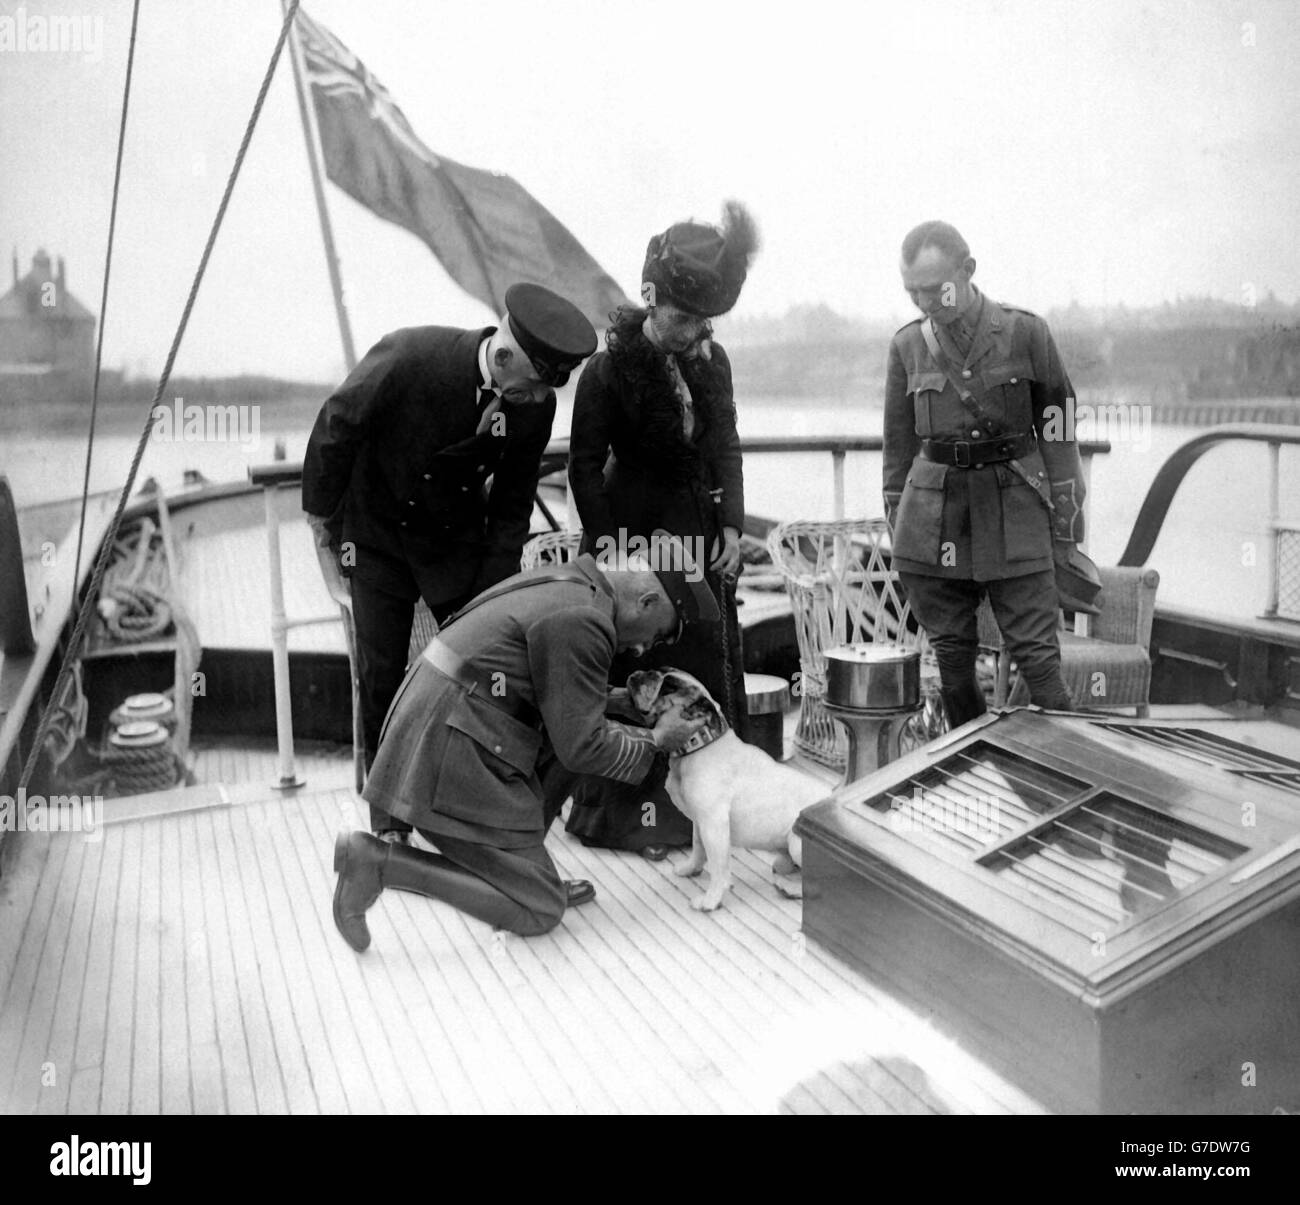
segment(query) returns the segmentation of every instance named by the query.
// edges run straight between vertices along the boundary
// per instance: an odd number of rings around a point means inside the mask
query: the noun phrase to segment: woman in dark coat
[[[730,724],[744,737],[747,717],[734,586],[740,566],[739,538],[744,514],[743,477],[729,359],[711,337],[710,320],[734,307],[758,242],[754,223],[741,204],[727,202],[721,229],[697,222],[678,223],[650,241],[643,272],[643,308],[621,307],[606,335],[607,349],[590,358],[577,387],[570,445],[570,484],[584,530],[582,549],[599,557],[633,554],[661,529],[681,537],[707,569],[706,580],[719,600],[722,622],[636,659],[619,657],[611,668],[611,685],[622,686],[632,670],[672,665],[698,677],[721,704]],[[691,822],[672,805],[663,786],[666,764],[636,788],[602,778],[580,779],[566,828],[589,845],[639,851],[656,860],[670,847],[690,844]]]

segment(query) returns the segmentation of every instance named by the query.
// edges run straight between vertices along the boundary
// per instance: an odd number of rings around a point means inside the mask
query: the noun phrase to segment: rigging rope
[[[108,294],[111,271],[124,146],[139,15],[140,0],[135,0],[133,14],[124,87],[106,253],[104,278],[101,293],[100,321],[98,330],[92,392],[92,402],[74,568],[72,580],[74,589],[79,578],[95,431]]]
[[[299,7],[299,0],[290,0],[278,39],[256,98],[175,334],[121,493],[112,519],[97,556],[91,581],[82,602],[49,702],[44,709],[20,779],[20,790],[26,788],[34,771],[56,704],[75,659],[91,613],[95,607],[104,575],[121,523],[124,511],[152,430],[154,409],[164,393],[219,231],[293,20]]]

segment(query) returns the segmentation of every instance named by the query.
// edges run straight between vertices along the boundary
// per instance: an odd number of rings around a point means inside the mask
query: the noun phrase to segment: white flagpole
[[[319,159],[319,139],[313,108],[306,93],[305,73],[295,20],[289,34],[292,67],[313,186],[346,365],[349,374],[356,365],[357,361],[352,334],[343,295],[340,270],[327,208]],[[287,11],[287,0],[281,0],[282,10]]]

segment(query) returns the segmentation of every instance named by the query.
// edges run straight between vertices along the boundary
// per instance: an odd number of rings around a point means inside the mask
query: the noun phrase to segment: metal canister
[[[789,685],[784,678],[771,675],[744,673],[749,723],[748,742],[761,748],[776,760],[781,761],[784,751],[784,714],[790,699]]]
[[[896,711],[917,707],[920,696],[919,674],[920,656],[918,651],[884,644],[858,643],[834,647],[826,652],[826,701],[834,706],[867,711]]]

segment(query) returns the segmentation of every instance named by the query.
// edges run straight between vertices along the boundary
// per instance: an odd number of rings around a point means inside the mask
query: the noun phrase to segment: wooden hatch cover
[[[804,813],[795,830],[804,837],[804,930],[810,937],[911,1002],[987,1061],[1053,1107],[1069,1112],[1266,1112],[1300,1109],[1300,832],[1300,764],[1285,756],[1287,729],[1261,721],[1207,721],[1190,727],[1152,721],[1118,723],[1020,710],[983,718],[847,787]]]

